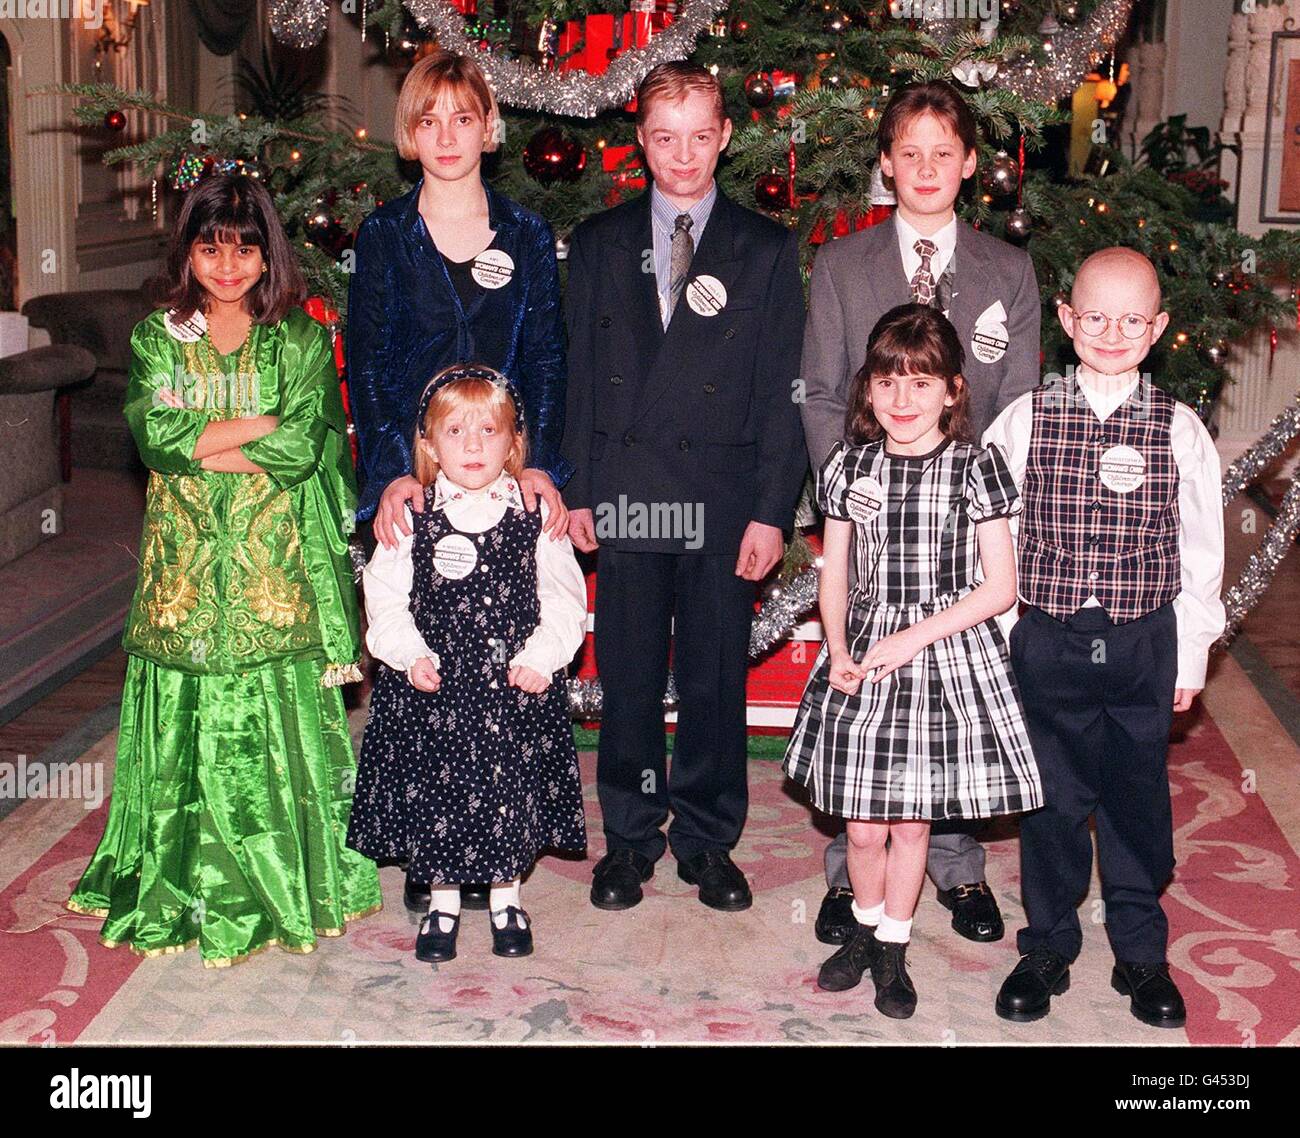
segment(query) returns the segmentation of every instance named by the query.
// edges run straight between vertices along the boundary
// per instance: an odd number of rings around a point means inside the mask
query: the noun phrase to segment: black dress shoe
[[[815,924],[815,938],[825,944],[846,944],[856,932],[858,925],[852,911],[854,896],[852,889],[832,886],[828,891],[822,901]]]
[[[917,1003],[917,994],[906,969],[906,957],[907,942],[886,942],[873,938],[873,948],[870,958],[870,968],[876,991],[874,1001],[875,1007],[885,1016],[896,1019],[910,1018],[914,1014]]]
[[[818,975],[818,987],[827,991],[842,991],[851,989],[859,984],[863,974],[869,966],[875,944],[874,927],[855,923],[854,929],[847,942],[821,965]]]
[[[1051,949],[1038,947],[1023,955],[1013,971],[1002,984],[996,999],[995,1010],[999,1017],[1018,1022],[1033,1022],[1046,1016],[1050,1010],[1051,995],[1062,995],[1070,986],[1069,965],[1063,956]]]
[[[593,882],[590,894],[591,903],[599,909],[613,911],[625,910],[639,904],[643,898],[641,885],[653,875],[655,863],[635,850],[621,848],[608,852],[596,866],[593,872]]]
[[[1131,996],[1131,1013],[1140,1021],[1151,1026],[1166,1028],[1179,1028],[1186,1024],[1186,1011],[1182,996],[1170,975],[1168,963],[1148,964],[1117,962],[1113,970],[1111,984],[1117,992]]]
[[[950,890],[939,890],[937,895],[939,902],[953,913],[952,928],[964,937],[975,942],[992,942],[1000,940],[1004,934],[1004,924],[996,899],[985,882],[981,881],[971,884],[960,885]]]
[[[476,911],[484,911],[489,908],[490,898],[490,884],[464,884],[460,886],[462,909]]]
[[[403,899],[405,907],[410,912],[423,914],[428,912],[431,900],[430,885],[426,883],[413,882],[409,876],[405,877]]]
[[[752,894],[746,878],[724,850],[706,850],[678,864],[678,876],[687,883],[699,886],[699,900],[707,906],[720,911],[741,911],[752,906]]]
[[[533,951],[533,940],[530,921],[526,912],[520,908],[508,905],[504,912],[506,916],[504,927],[498,927],[495,919],[501,911],[492,913],[492,920],[493,954],[505,957],[520,957],[530,955]]]
[[[416,939],[415,956],[420,961],[434,963],[450,961],[456,957],[456,944],[459,927],[459,915],[452,916],[434,911],[427,914]],[[450,917],[453,923],[450,932],[442,932],[439,917]]]

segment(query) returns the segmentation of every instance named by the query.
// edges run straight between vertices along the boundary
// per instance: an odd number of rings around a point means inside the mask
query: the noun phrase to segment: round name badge
[[[1117,493],[1126,494],[1141,486],[1145,480],[1145,460],[1141,453],[1131,447],[1116,445],[1103,452],[1099,462],[1099,475],[1102,482],[1107,488]]]
[[[455,580],[463,578],[470,574],[476,565],[478,557],[473,544],[467,537],[461,534],[450,534],[442,538],[436,543],[433,555],[435,569],[442,577]]]
[[[1002,359],[1008,347],[1008,333],[1004,325],[988,325],[974,329],[971,341],[972,352],[979,361],[986,363],[994,363]]]
[[[700,275],[687,284],[686,295],[689,306],[698,315],[708,317],[716,316],[727,303],[727,293],[725,287],[719,279],[710,275]]]
[[[478,255],[472,263],[471,276],[482,288],[497,289],[509,284],[514,274],[514,262],[509,254],[500,249],[487,249]]]
[[[868,476],[861,476],[852,483],[847,492],[845,505],[850,518],[859,523],[865,524],[870,522],[880,511],[884,504],[885,494],[883,487],[875,478]]]

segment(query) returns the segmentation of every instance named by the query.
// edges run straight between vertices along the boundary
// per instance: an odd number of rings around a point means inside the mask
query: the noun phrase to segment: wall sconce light
[[[127,49],[138,22],[140,9],[149,5],[150,0],[124,0],[130,10],[127,19],[123,22],[117,15],[116,5],[105,8],[105,18],[95,41],[96,69],[102,68],[102,58],[111,51],[123,52]]]

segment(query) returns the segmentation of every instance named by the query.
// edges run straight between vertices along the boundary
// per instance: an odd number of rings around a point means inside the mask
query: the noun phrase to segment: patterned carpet
[[[1172,934],[1170,957],[1190,1008],[1187,1029],[1165,1032],[1140,1025],[1108,985],[1110,958],[1102,926],[1092,922],[1097,887],[1084,905],[1085,945],[1069,990],[1039,1024],[1011,1025],[993,1015],[993,995],[1015,960],[1013,931],[1021,924],[1014,828],[1003,828],[989,843],[988,874],[1010,929],[1002,943],[978,946],[955,936],[927,884],[908,957],[921,1002],[913,1020],[892,1022],[874,1012],[869,981],[855,991],[833,994],[815,988],[816,965],[831,951],[813,940],[812,922],[823,891],[821,853],[825,840],[772,761],[751,760],[752,803],[745,837],[734,856],[754,885],[756,904],[744,914],[718,914],[699,905],[669,856],[659,863],[643,905],[624,913],[599,913],[585,900],[591,865],[603,852],[591,754],[583,755],[592,843],[587,861],[544,859],[525,886],[524,902],[534,917],[538,949],[532,957],[510,962],[491,957],[487,914],[465,914],[459,959],[436,969],[413,960],[414,925],[402,907],[400,873],[383,871],[386,908],[307,956],[271,950],[229,970],[205,970],[194,952],[147,960],[97,944],[98,921],[60,908],[99,836],[107,804],[90,811],[70,799],[27,800],[0,823],[0,1041],[496,1041],[985,1043],[1300,1044],[1300,930],[1300,860],[1300,752],[1231,659],[1222,661],[1201,715],[1171,750],[1178,869],[1167,898]],[[111,777],[113,733],[81,756]]]

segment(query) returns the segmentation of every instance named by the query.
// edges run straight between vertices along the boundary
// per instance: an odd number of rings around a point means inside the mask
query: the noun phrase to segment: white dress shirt
[[[1171,427],[1171,446],[1179,474],[1178,498],[1181,589],[1173,601],[1178,639],[1177,687],[1198,690],[1204,688],[1209,649],[1225,629],[1226,613],[1220,596],[1224,569],[1224,517],[1221,496],[1222,469],[1212,439],[1196,413],[1180,402],[1175,407]],[[1033,430],[1032,393],[1026,393],[1008,405],[983,435],[983,442],[1001,447],[1018,487],[1022,488]],[[1080,387],[1094,413],[1103,423],[1129,396],[1140,381],[1136,372],[1100,387],[1083,368],[1078,373]],[[1085,607],[1100,605],[1095,595],[1085,602]],[[1012,518],[1013,536],[1017,531],[1017,520]]]
[[[547,677],[570,663],[586,635],[588,591],[568,536],[553,540],[543,532],[536,545],[537,586],[540,609],[539,623],[518,654],[510,660],[510,666],[526,666]],[[365,642],[372,655],[393,668],[406,673],[419,658],[429,658],[436,670],[441,667],[437,654],[430,650],[417,628],[409,608],[413,578],[412,536],[397,532],[398,544],[394,550],[379,545],[364,571],[364,595],[368,625]],[[436,481],[434,501],[426,509],[444,508],[449,521],[461,532],[480,533],[498,524],[507,508],[524,508],[517,481],[504,471],[494,482],[476,491],[466,490],[439,473]],[[550,513],[544,501],[538,500],[544,524]]]
[[[937,246],[937,250],[931,257],[930,267],[933,280],[937,286],[939,279],[954,254],[957,240],[957,220],[955,214],[947,224],[927,238]],[[920,267],[921,258],[914,248],[915,242],[925,236],[904,220],[895,211],[894,220],[905,276],[909,284]]]

